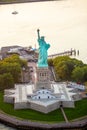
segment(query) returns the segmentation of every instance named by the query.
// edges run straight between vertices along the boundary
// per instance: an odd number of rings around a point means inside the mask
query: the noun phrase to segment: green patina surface
[[[47,67],[48,67],[48,62],[47,64],[48,59],[47,61],[48,58],[48,54],[47,51],[50,47],[50,44],[46,43],[45,39],[44,41],[44,36],[41,36],[40,38],[40,35],[39,30],[40,32],[39,28],[37,31],[38,37],[38,41],[37,39],[39,47],[39,52],[38,63],[38,67],[41,67],[39,68],[43,67],[42,68]]]

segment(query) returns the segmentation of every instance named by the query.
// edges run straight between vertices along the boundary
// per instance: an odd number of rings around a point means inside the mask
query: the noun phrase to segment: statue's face
[[[41,36],[41,40],[45,41],[44,40],[44,36]]]

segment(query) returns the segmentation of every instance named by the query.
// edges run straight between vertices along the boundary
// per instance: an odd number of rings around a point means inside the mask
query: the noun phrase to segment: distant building
[[[32,49],[34,48],[28,49],[27,47],[15,46],[5,46],[7,47],[2,47],[1,50],[1,55],[2,59],[3,59],[13,54],[18,54],[20,58],[28,61],[31,62],[31,61],[36,62],[38,58],[38,54],[37,49]]]
[[[13,50],[16,50],[21,47],[20,46],[17,46],[15,45],[15,46],[6,46],[6,47],[3,47],[1,48],[1,55],[2,55],[2,59],[6,58],[6,57],[8,57],[10,53],[12,53]],[[9,52],[11,52],[9,53]]]

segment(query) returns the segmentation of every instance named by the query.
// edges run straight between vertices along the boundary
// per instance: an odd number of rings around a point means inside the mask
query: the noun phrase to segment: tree
[[[75,68],[72,72],[72,79],[76,81],[77,82],[83,82],[84,80],[84,71],[83,67],[79,67],[79,66]]]
[[[78,67],[76,66],[83,67],[84,65],[84,63],[80,60],[73,58],[72,61],[74,65],[74,67]]]
[[[11,55],[11,56],[4,59],[5,60],[0,61],[0,74],[9,73],[11,74],[14,80],[14,83],[19,83],[21,78],[20,79],[22,69],[23,67],[26,68],[27,66],[27,62],[25,60],[21,60],[18,55],[14,54],[15,55]]]
[[[15,54],[11,55],[11,56],[4,59],[3,61],[9,63],[16,63],[20,64],[21,67],[26,67],[27,65],[27,61],[25,60],[20,59],[18,55],[16,54]]]
[[[21,68],[19,64],[15,63],[11,64],[9,64],[10,69],[7,71],[11,73],[10,74],[13,76],[14,82],[15,83],[16,83],[20,82],[21,72]]]
[[[0,75],[0,90],[2,90],[14,87],[14,81],[12,75],[9,73],[5,73],[2,75]]]
[[[18,83],[20,79],[21,72],[21,68],[20,64],[16,63],[17,62],[11,63],[10,63],[3,61],[0,65],[0,74],[9,73],[11,74],[13,78],[15,83]]]
[[[53,59],[48,59],[48,64],[49,66],[53,66]]]
[[[71,79],[71,75],[72,71],[74,68],[74,63],[73,63],[71,58],[67,56],[62,56],[55,58],[53,61],[54,69],[56,73],[56,76],[63,80],[70,80]]]
[[[87,66],[86,64],[83,68],[84,72],[84,79],[83,77],[85,83],[87,80]]]
[[[81,61],[77,59],[73,58],[71,58],[68,56],[60,56],[58,57],[57,57],[51,60],[53,61],[50,60],[49,64],[50,62],[50,64],[53,63],[54,68],[56,77],[56,79],[60,79],[59,78],[62,80],[72,80],[72,79],[76,81],[79,80],[83,81],[85,79],[86,80],[87,79],[86,76],[87,78],[86,67],[85,68],[85,70],[81,68],[85,67],[83,66],[87,66]],[[80,67],[82,74],[83,76],[85,74],[85,76],[79,77],[79,74],[77,74],[75,78],[75,75],[75,74],[72,73],[76,73],[72,71],[78,71],[73,69],[77,69],[75,68]],[[81,72],[77,72],[79,73]],[[83,73],[84,71],[84,74]]]

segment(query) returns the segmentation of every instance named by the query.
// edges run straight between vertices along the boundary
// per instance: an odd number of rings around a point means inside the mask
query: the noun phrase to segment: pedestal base
[[[42,89],[51,89],[51,85],[50,80],[49,70],[48,67],[44,67],[46,68],[38,68],[36,69],[37,79],[35,86],[35,90]]]

